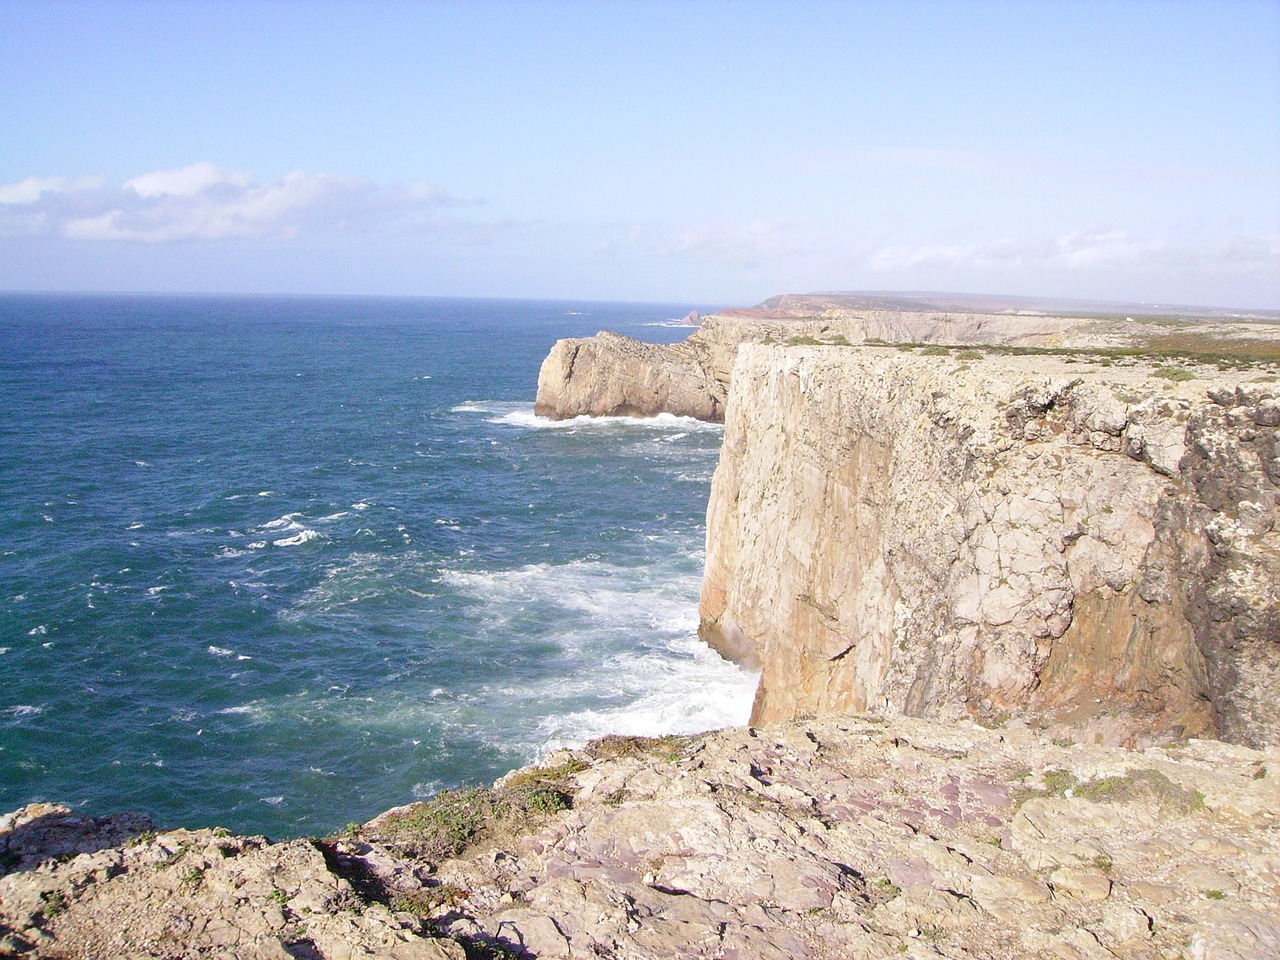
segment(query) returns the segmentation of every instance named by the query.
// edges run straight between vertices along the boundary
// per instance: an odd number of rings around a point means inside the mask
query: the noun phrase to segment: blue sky
[[[805,2],[67,3],[0,0],[0,289],[413,294],[653,300],[745,305],[777,293],[823,290],[938,290],[1280,308],[1280,2],[1273,0],[1179,2]]]

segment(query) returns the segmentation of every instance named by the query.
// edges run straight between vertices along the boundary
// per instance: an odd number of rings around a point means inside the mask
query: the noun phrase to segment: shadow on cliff
[[[0,876],[33,869],[48,861],[59,860],[123,845],[134,837],[154,831],[154,822],[145,815],[128,813],[102,817],[81,816],[65,808],[59,808],[22,822],[0,834]]]

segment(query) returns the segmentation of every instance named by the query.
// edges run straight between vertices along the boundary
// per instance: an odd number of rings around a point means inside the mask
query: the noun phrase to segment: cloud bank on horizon
[[[1269,3],[974,3],[534,5],[526,3],[328,6],[137,4],[25,4],[0,0],[0,141],[13,146],[0,153],[0,289],[436,294],[750,303],[775,293],[830,289],[919,289],[1280,308],[1280,5]]]

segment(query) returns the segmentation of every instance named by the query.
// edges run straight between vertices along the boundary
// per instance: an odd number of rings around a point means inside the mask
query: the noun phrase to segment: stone
[[[1063,898],[1079,901],[1097,901],[1104,900],[1110,895],[1112,883],[1106,876],[1096,871],[1072,867],[1063,867],[1054,871],[1050,876],[1050,883],[1055,898]]]

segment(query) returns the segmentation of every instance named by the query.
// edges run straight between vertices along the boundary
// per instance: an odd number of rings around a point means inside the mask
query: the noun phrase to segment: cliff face
[[[753,723],[847,710],[998,721],[1014,717],[1086,727],[1103,740],[1202,734],[1255,745],[1280,742],[1280,533],[1276,530],[1280,409],[1272,387],[1201,369],[1199,379],[1173,384],[1142,363],[1121,369],[1059,359],[987,356],[967,362],[888,349],[746,345],[739,352],[723,451],[711,492],[701,633],[721,653],[762,670]]]
[[[535,414],[560,419],[582,416],[650,416],[664,412],[715,422],[722,422],[727,389],[685,344],[670,346],[642,342],[618,334],[602,332],[593,337],[558,341],[543,363],[539,375]]]

